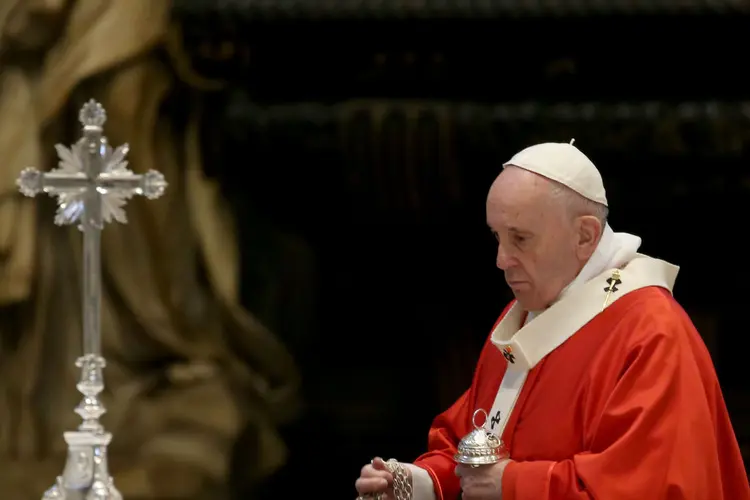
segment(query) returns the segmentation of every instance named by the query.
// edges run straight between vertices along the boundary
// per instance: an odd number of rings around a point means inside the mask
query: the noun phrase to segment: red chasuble
[[[709,354],[693,324],[671,295],[668,287],[645,286],[625,293],[553,349],[532,362],[501,435],[513,459],[503,474],[503,500],[554,500],[573,499],[622,500],[672,499],[709,500],[750,500],[748,479]],[[460,499],[459,479],[454,474],[457,442],[472,430],[472,416],[477,408],[493,408],[501,381],[512,366],[507,347],[505,356],[492,336],[483,349],[471,387],[453,406],[436,418],[429,433],[429,451],[414,462],[428,471],[432,479],[437,500]],[[516,303],[512,303],[497,322],[499,326],[512,312]],[[513,327],[518,331],[524,318],[518,314]],[[541,319],[545,313],[530,322],[529,327]]]

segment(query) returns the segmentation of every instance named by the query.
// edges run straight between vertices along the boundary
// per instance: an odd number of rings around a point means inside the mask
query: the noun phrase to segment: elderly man
[[[386,463],[378,458],[364,468],[355,485],[360,495],[400,500],[543,500],[572,499],[631,500],[651,499],[750,500],[750,486],[710,357],[693,323],[670,294],[679,269],[674,265],[637,253],[641,238],[613,231],[606,222],[608,205],[601,177],[593,163],[572,144],[544,143],[524,149],[510,160],[491,187],[486,204],[487,223],[498,241],[497,262],[516,298],[500,316],[482,352],[471,388],[450,408],[436,418],[429,433],[429,450],[412,464]],[[454,463],[458,441],[471,430],[474,410],[490,408],[485,429],[503,439],[511,459],[474,468]]]

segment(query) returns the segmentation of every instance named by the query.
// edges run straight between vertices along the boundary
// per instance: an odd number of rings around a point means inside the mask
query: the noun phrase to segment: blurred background
[[[36,500],[62,470],[66,448],[61,434],[78,426],[75,359],[80,353],[80,235],[74,228],[54,226],[55,200],[21,198],[14,181],[25,166],[56,167],[55,143],[71,144],[80,134],[76,111],[93,96],[109,111],[106,132],[112,144],[131,143],[130,167],[137,172],[158,168],[171,185],[160,201],[131,200],[127,225],[109,225],[103,233],[104,353],[108,360],[105,426],[116,435],[109,454],[116,483],[128,500],[195,499],[355,498],[353,484],[362,465],[376,455],[410,461],[424,450],[429,422],[468,386],[481,345],[510,295],[493,263],[495,249],[484,219],[485,193],[504,160],[534,142],[575,140],[602,171],[610,201],[612,227],[642,236],[644,252],[683,266],[674,292],[700,330],[712,354],[746,462],[750,464],[750,391],[744,342],[749,331],[742,312],[748,301],[745,218],[750,206],[750,82],[745,54],[750,30],[750,2],[697,0],[2,0],[0,12],[0,490],[8,500]]]

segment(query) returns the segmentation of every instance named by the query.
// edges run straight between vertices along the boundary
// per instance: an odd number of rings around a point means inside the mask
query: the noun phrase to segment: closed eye
[[[512,240],[515,245],[520,246],[527,243],[532,239],[533,235],[527,232],[511,231]]]

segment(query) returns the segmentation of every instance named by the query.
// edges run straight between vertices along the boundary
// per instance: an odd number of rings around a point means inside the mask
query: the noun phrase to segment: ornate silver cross
[[[104,388],[103,371],[105,361],[101,354],[101,265],[100,234],[105,222],[127,223],[124,206],[133,195],[143,195],[150,199],[156,199],[164,193],[167,184],[162,174],[153,170],[143,175],[135,174],[127,168],[127,144],[113,150],[103,133],[103,126],[106,121],[106,112],[99,102],[91,100],[80,109],[79,120],[83,127],[83,136],[69,148],[59,144],[55,146],[59,157],[58,168],[45,173],[33,168],[24,169],[16,182],[22,194],[31,197],[43,192],[57,197],[58,208],[54,223],[61,225],[76,223],[83,234],[83,354],[75,363],[82,371],[77,387],[84,397],[74,411],[84,420],[77,431],[64,433],[68,447],[68,459],[62,476],[57,478],[57,484],[45,492],[44,499],[81,500],[122,500],[108,472],[106,450],[112,436],[104,430],[98,419],[107,411],[98,398]]]

